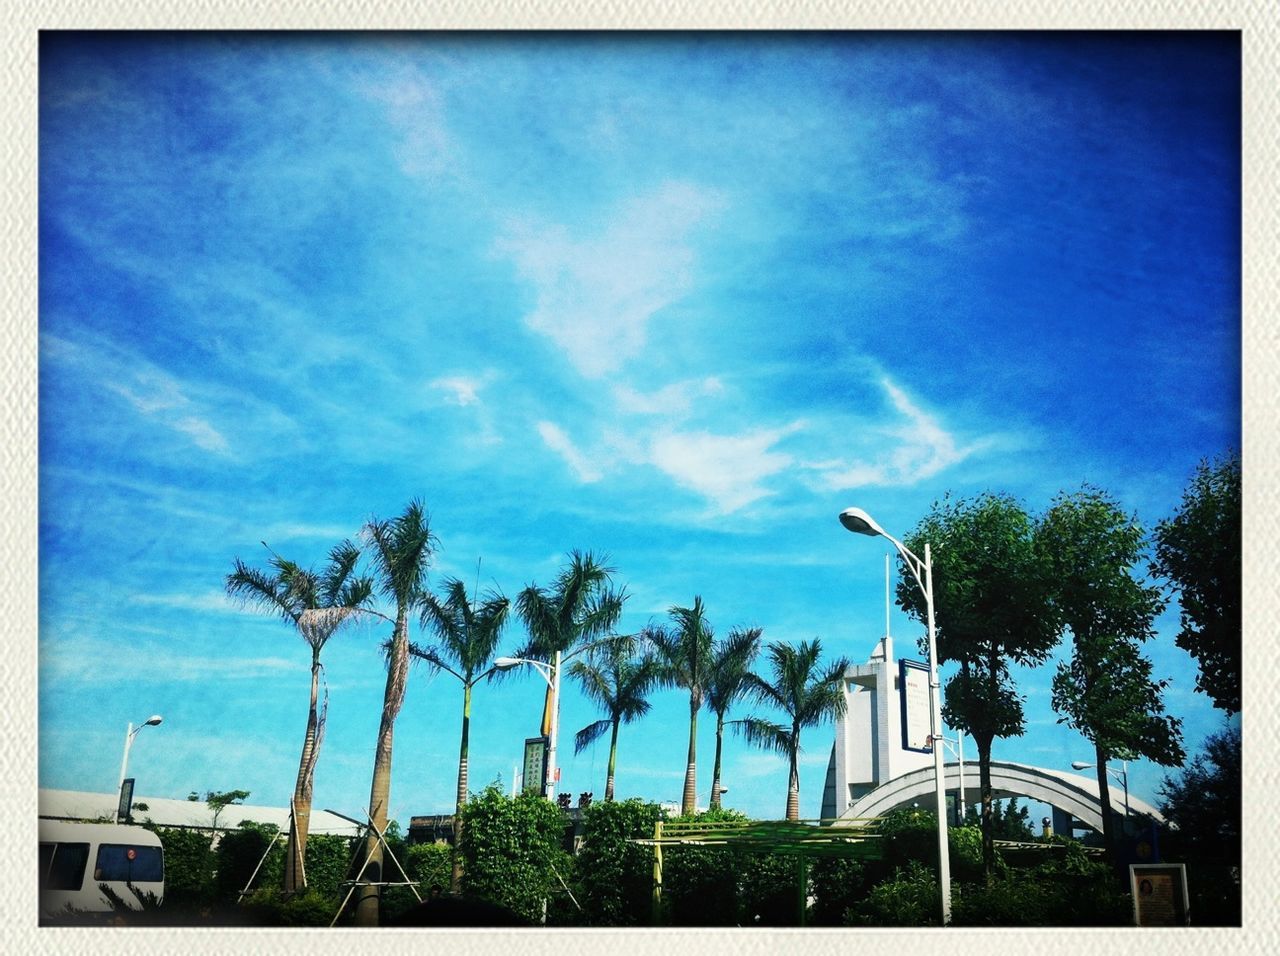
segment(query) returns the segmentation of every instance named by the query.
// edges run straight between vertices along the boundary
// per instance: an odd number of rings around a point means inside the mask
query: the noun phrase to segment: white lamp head
[[[152,725],[160,725],[163,719],[161,715],[153,715],[145,721],[143,726]]]
[[[1073,761],[1071,765],[1073,769],[1080,770],[1089,769],[1095,765],[1087,761]]]
[[[519,665],[522,661],[518,659],[509,657],[500,657],[493,660],[493,665],[499,669],[505,670]]]
[[[873,518],[862,509],[855,507],[850,507],[841,512],[839,516],[840,523],[849,531],[870,536],[885,536],[884,530],[877,524]]]

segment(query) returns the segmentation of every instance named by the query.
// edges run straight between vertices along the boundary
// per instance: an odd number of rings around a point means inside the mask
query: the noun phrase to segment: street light
[[[848,531],[873,537],[883,537],[893,544],[924,594],[926,602],[929,657],[929,675],[931,690],[931,744],[934,760],[939,853],[939,880],[943,926],[950,924],[951,912],[950,865],[947,833],[946,804],[942,739],[940,688],[937,672],[935,617],[930,544],[925,542],[923,562],[895,538],[882,529],[869,514],[859,508],[851,507],[841,512],[838,519]]]
[[[506,657],[500,657],[494,660],[493,666],[501,670],[507,670],[522,664],[531,666],[541,675],[551,689],[553,704],[552,720],[547,763],[544,780],[544,788],[547,799],[554,799],[556,784],[555,776],[560,704],[561,651],[554,652],[553,663],[549,665],[545,662],[531,659]]]
[[[966,813],[963,742],[963,733],[957,731],[956,738],[941,738],[944,744],[957,754],[958,766],[958,826],[963,826]]]
[[[126,778],[129,755],[133,739],[144,726],[159,726],[162,722],[162,715],[153,715],[136,728],[130,722],[127,726],[126,736],[117,792],[119,797],[123,795],[123,786]]]
[[[1123,784],[1125,797],[1125,821],[1124,828],[1126,835],[1128,834],[1130,813],[1127,773],[1127,760],[1122,762],[1122,770],[1116,770],[1108,766],[1104,767],[1108,773],[1113,775]],[[1071,765],[1074,770],[1096,769],[1097,764],[1087,761],[1073,761]]]

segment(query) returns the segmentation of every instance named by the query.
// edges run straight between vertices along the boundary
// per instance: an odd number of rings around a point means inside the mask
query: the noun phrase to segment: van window
[[[41,844],[41,869],[42,885],[45,889],[56,890],[79,891],[82,886],[89,854],[89,844],[61,842],[53,844]],[[46,855],[48,853],[48,868],[46,869]]]
[[[163,880],[162,852],[160,847],[139,845],[101,844],[98,850],[94,873],[94,881],[151,882],[159,882]]]

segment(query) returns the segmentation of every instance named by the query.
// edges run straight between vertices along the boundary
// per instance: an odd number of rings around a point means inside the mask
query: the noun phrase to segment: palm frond
[[[786,757],[791,753],[793,741],[790,731],[777,723],[753,716],[729,722],[725,726],[730,726],[750,744],[762,749],[774,751]]]
[[[575,755],[580,753],[605,734],[611,731],[612,723],[611,719],[601,719],[578,731],[575,735]]]

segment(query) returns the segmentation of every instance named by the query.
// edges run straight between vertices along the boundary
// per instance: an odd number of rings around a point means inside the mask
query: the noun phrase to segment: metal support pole
[[[561,653],[558,649],[554,655],[552,675],[552,719],[545,784],[547,799],[554,801],[556,789],[556,765],[560,703]]]
[[[941,899],[942,926],[949,925],[951,917],[951,895],[949,849],[947,833],[944,769],[944,755],[942,741],[940,686],[937,669],[936,632],[930,544],[926,541],[924,564],[924,588],[926,592],[930,677],[932,695],[931,720],[934,762],[939,855],[939,884]]]

